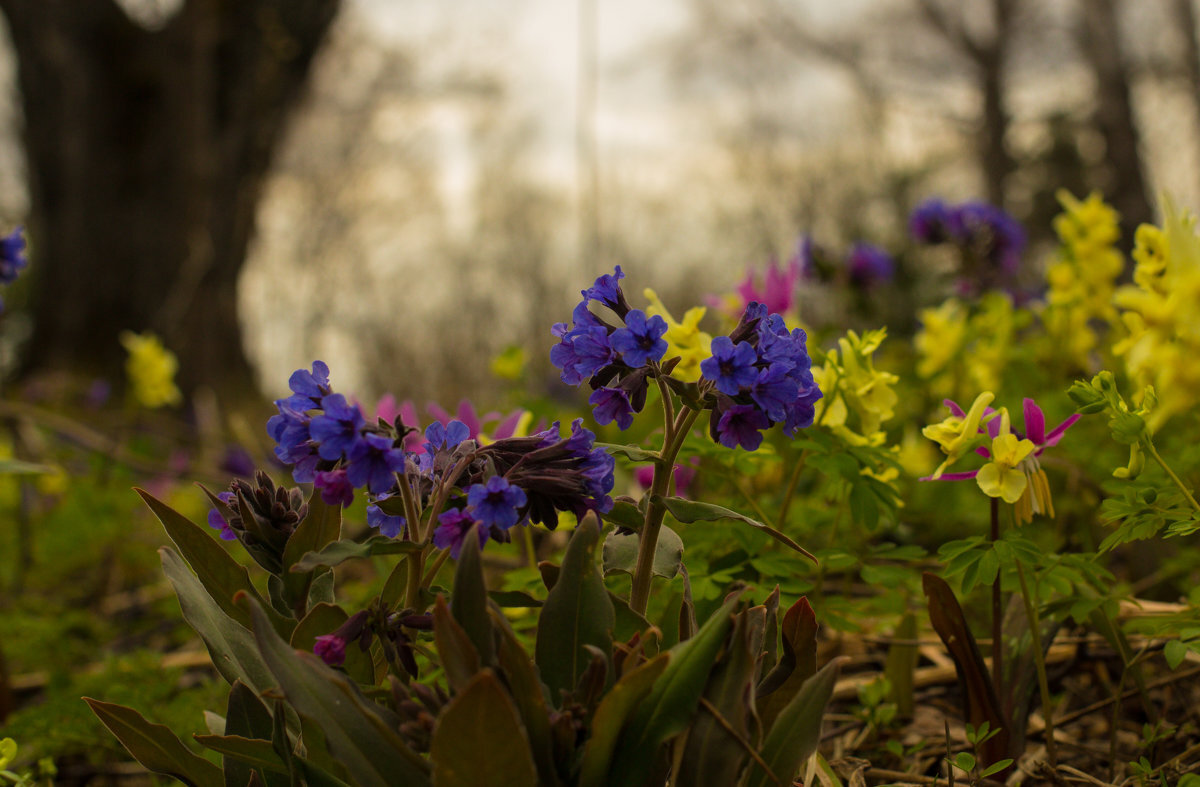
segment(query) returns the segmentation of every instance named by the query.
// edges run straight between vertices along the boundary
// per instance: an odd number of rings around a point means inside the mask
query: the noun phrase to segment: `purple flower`
[[[340,505],[344,507],[351,505],[354,497],[353,487],[350,482],[345,469],[340,468],[333,470],[316,472],[314,476],[314,486],[321,491],[322,500],[328,505]]]
[[[214,508],[209,511],[207,518],[207,522],[211,528],[220,530],[219,537],[223,540],[235,540],[237,536],[227,520],[223,516],[218,509]],[[237,502],[234,494],[228,491],[217,493],[217,497],[228,506],[236,506]]]
[[[465,509],[450,509],[440,514],[438,518],[439,524],[435,530],[432,539],[435,546],[441,549],[449,549],[451,555],[454,559],[458,559],[463,543],[471,528],[477,522]],[[477,531],[480,549],[484,546],[488,536],[488,529],[481,525]]]
[[[22,235],[23,227],[19,227],[8,235],[0,237],[0,283],[9,284],[13,283],[21,272],[27,265],[27,260],[23,253],[26,247],[26,242]]]
[[[919,204],[912,212],[909,218],[909,232],[914,239],[925,244],[936,244],[944,242],[950,238],[950,211],[943,201],[934,197]]]
[[[852,283],[861,288],[869,288],[882,281],[891,280],[894,274],[894,261],[882,248],[866,243],[860,242],[853,245],[847,257],[846,263],[849,276]]]
[[[399,515],[390,515],[384,512],[377,504],[367,505],[367,523],[369,527],[376,529],[383,535],[392,538],[398,537],[406,524],[406,519]],[[379,499],[386,499],[386,495]]]
[[[778,422],[785,420],[788,406],[796,399],[798,385],[789,375],[790,364],[776,363],[757,372],[757,377],[751,386],[749,393],[755,404],[768,415],[771,421]]]
[[[311,371],[301,369],[294,371],[289,380],[289,388],[296,394],[308,397],[315,401],[321,399],[331,393],[329,381],[329,368],[324,362],[317,360],[313,362]]]
[[[754,365],[758,359],[754,348],[749,342],[741,341],[735,345],[729,336],[719,336],[713,339],[711,346],[712,356],[701,362],[701,373],[704,378],[715,382],[717,390],[729,396],[736,396],[742,388],[753,384],[758,376]]]
[[[359,406],[348,403],[343,394],[331,394],[324,397],[321,401],[324,412],[312,418],[309,428],[311,439],[317,443],[319,456],[326,461],[334,461],[347,457],[354,449],[360,438],[360,430],[366,423]]]
[[[597,423],[604,425],[615,421],[621,430],[627,429],[632,423],[634,411],[628,394],[623,389],[602,387],[593,392],[590,396],[588,402],[594,407],[593,415]]]
[[[330,666],[341,666],[345,660],[345,650],[347,641],[334,634],[316,636],[314,652],[326,664]]]
[[[452,420],[445,424],[437,421],[430,424],[425,431],[426,442],[424,446],[425,450],[431,454],[443,449],[451,450],[470,437],[470,428],[460,420]]]
[[[662,338],[668,327],[664,319],[656,315],[647,319],[643,311],[634,309],[629,311],[625,318],[625,327],[615,330],[610,339],[611,348],[620,353],[623,361],[631,367],[641,366],[650,361],[659,361],[667,350],[667,342]]]
[[[403,450],[395,448],[392,439],[383,435],[366,433],[353,446],[347,460],[346,471],[348,479],[354,488],[366,487],[370,493],[378,495],[388,492],[393,486],[395,482],[394,474],[404,470],[405,458]]]
[[[468,503],[475,519],[488,526],[494,526],[505,530],[516,524],[519,518],[517,509],[527,504],[526,493],[519,487],[510,484],[504,477],[496,475],[489,478],[485,484],[475,484],[468,491]]]
[[[245,449],[236,445],[230,445],[226,449],[220,464],[220,469],[231,475],[249,478],[253,476],[256,468],[253,459]]]
[[[624,276],[621,267],[617,265],[613,274],[605,274],[596,279],[593,286],[582,292],[585,302],[589,300],[596,300],[602,303],[623,318],[629,309],[619,283]]]
[[[766,414],[751,405],[734,404],[722,412],[716,425],[716,431],[720,443],[730,449],[739,446],[752,452],[759,447],[763,438],[761,431],[769,427],[770,422]]]

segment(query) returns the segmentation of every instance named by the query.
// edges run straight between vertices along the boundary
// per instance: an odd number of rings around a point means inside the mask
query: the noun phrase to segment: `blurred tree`
[[[113,374],[124,354],[116,338],[120,329],[155,329],[181,358],[181,382],[187,390],[202,382],[231,393],[247,391],[254,381],[242,347],[236,304],[237,279],[251,238],[261,185],[290,110],[298,103],[314,57],[340,5],[340,0],[183,0],[154,27],[137,22],[116,0],[0,0],[17,55],[31,202],[29,229],[38,272],[28,369],[64,368]]]
[[[1115,0],[1084,0],[1080,3],[1078,33],[1082,49],[1093,72],[1096,88],[1094,125],[1104,138],[1106,182],[1101,187],[1120,214],[1124,246],[1131,247],[1134,231],[1141,223],[1153,221],[1154,216],[1148,197],[1141,155],[1141,140],[1133,104],[1130,67],[1123,49],[1120,20]]]

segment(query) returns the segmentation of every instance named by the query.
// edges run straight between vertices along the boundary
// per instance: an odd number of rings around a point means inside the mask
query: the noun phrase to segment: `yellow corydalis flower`
[[[1009,415],[1006,408],[1000,411],[1000,427],[998,435],[993,439],[991,448],[992,460],[979,469],[976,479],[978,485],[983,492],[991,497],[1000,498],[1009,503],[1015,503],[1022,499],[1029,482],[1024,470],[1017,467],[1036,449],[1034,443],[1028,439],[1020,439],[1011,432]]]
[[[948,467],[963,457],[973,446],[977,438],[985,409],[995,397],[993,393],[985,391],[977,396],[964,417],[952,415],[940,423],[928,425],[922,430],[922,434],[939,445],[946,457],[931,476],[932,480],[938,480]]]
[[[182,395],[174,380],[179,365],[175,355],[165,348],[160,339],[151,332],[136,334],[130,331],[123,331],[119,337],[128,354],[125,367],[133,398],[141,405],[150,409],[179,404],[182,400]]]
[[[1147,418],[1150,430],[1157,430],[1170,416],[1191,410],[1196,404],[1196,392],[1200,386],[1200,313],[1194,305],[1200,301],[1200,238],[1197,234],[1195,217],[1177,210],[1170,198],[1163,198],[1163,227],[1141,226],[1136,233],[1134,284],[1123,286],[1113,295],[1113,302],[1119,310],[1129,336],[1114,345],[1113,352],[1124,357],[1129,374],[1139,386],[1153,385],[1159,396],[1159,404]]]
[[[949,366],[959,353],[965,343],[968,325],[966,308],[960,300],[952,298],[935,308],[928,308],[921,311],[919,317],[922,326],[914,338],[914,345],[919,357],[916,372],[923,378],[930,378]]]
[[[686,311],[681,321],[676,321],[669,312],[655,291],[647,287],[642,293],[651,304],[645,311],[647,316],[658,316],[664,319],[668,327],[663,337],[669,346],[663,360],[675,357],[682,359],[671,373],[674,378],[688,382],[698,382],[701,378],[700,363],[711,356],[712,336],[699,328],[699,324],[707,311],[705,307],[694,307]]]

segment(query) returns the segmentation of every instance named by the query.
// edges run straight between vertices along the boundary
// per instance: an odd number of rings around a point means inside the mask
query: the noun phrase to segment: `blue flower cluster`
[[[619,283],[624,275],[619,265],[613,274],[600,276],[591,287],[582,291],[583,300],[573,309],[572,324],[556,323],[551,331],[560,342],[551,349],[551,361],[561,372],[561,380],[570,385],[580,385],[586,380],[594,390],[589,399],[596,421],[601,424],[616,422],[622,431],[632,423],[633,415],[644,407],[651,368],[665,355],[668,346],[664,336],[669,326],[661,316],[647,317],[643,311],[630,308]],[[606,307],[621,321],[619,326],[610,323],[595,314],[588,306],[593,301]]]
[[[358,406],[331,390],[327,365],[317,360],[310,370],[297,370],[288,381],[293,395],[276,401],[279,413],[268,420],[267,429],[276,442],[275,456],[292,468],[296,482],[313,482],[327,504],[350,504],[355,489],[366,489],[373,499],[367,508],[367,524],[389,538],[401,535],[407,525],[399,485],[401,479],[419,499],[418,509],[436,500],[448,506],[439,515],[433,542],[457,555],[471,526],[478,524],[481,543],[489,537],[506,542],[510,528],[531,521],[555,528],[560,510],[580,516],[590,510],[605,512],[611,510],[614,460],[604,449],[595,446],[595,435],[576,420],[568,437],[561,437],[557,422],[549,429],[527,437],[507,437],[480,447],[470,436],[470,429],[463,421],[435,422],[426,427],[421,453],[403,449],[408,431],[403,426],[369,425]],[[624,339],[615,340],[635,356],[640,352]]]
[[[1008,274],[1016,273],[1027,240],[1025,230],[1016,219],[1000,208],[980,201],[968,201],[953,206],[935,198],[921,203],[910,213],[909,228],[911,236],[919,242],[931,245],[952,243],[984,264]]]
[[[343,395],[332,392],[329,383],[329,369],[322,361],[314,361],[311,371],[297,369],[288,381],[293,395],[275,402],[279,413],[268,420],[267,431],[276,442],[275,455],[285,464],[293,466],[293,477],[298,482],[313,482],[321,489],[324,502],[347,504],[352,500],[352,489],[363,488],[376,495],[386,494],[395,484],[394,474],[405,470],[405,453],[392,435],[381,433],[368,424],[358,405],[349,403]]]
[[[863,242],[857,242],[851,248],[846,257],[846,267],[851,283],[862,289],[868,289],[882,282],[890,281],[895,276],[895,264],[891,256],[880,247]]]
[[[440,513],[433,540],[435,545],[449,549],[455,558],[472,525],[478,524],[481,543],[490,535],[494,540],[507,541],[507,530],[528,520],[553,529],[557,526],[559,511],[572,512],[578,519],[588,511],[608,512],[614,503],[609,495],[614,486],[614,459],[607,451],[594,445],[596,435],[582,426],[582,419],[575,419],[569,436],[562,438],[557,421],[548,429],[530,436],[506,438],[478,448],[477,461],[481,467],[494,469],[495,473],[485,479],[478,475],[459,500],[460,506]]]
[[[714,440],[730,448],[740,446],[747,450],[756,450],[762,442],[764,430],[780,422],[788,436],[813,423],[815,402],[823,396],[811,373],[811,360],[807,352],[806,333],[800,328],[789,331],[781,315],[769,313],[765,305],[753,301],[747,307],[738,325],[730,335],[715,337],[712,342],[712,356],[700,363],[701,374],[714,388],[710,426],[710,434]]]
[[[24,255],[26,242],[22,235],[23,228],[19,227],[7,236],[0,236],[0,283],[7,285],[13,283],[17,278],[19,274],[27,265],[27,260]],[[3,302],[0,300],[0,311],[3,311]]]

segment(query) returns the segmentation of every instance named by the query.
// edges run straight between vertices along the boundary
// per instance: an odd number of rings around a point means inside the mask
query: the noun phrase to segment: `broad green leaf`
[[[537,773],[524,728],[510,697],[492,670],[484,669],[476,675],[450,702],[438,717],[430,748],[434,768],[433,777],[437,787],[535,787],[538,783]]]
[[[641,530],[644,523],[644,513],[632,502],[626,499],[617,499],[610,510],[602,515],[604,520],[616,526],[625,528],[636,532]]]
[[[645,449],[639,446],[631,444],[627,445],[598,442],[595,442],[595,447],[602,448],[611,454],[618,454],[636,462],[648,462],[657,460],[660,456],[659,452]]]
[[[606,537],[603,548],[603,566],[605,577],[617,573],[633,574],[636,567],[639,539],[638,533],[620,534],[613,532]],[[680,536],[668,527],[662,526],[656,546],[652,571],[653,575],[669,579],[674,578],[679,572],[685,546]]]
[[[218,734],[270,741],[273,732],[274,722],[270,712],[265,705],[250,688],[240,681],[235,681],[232,685],[227,704],[227,712],[223,729]],[[233,757],[225,757],[222,761],[226,787],[244,787],[251,777],[251,767]]]
[[[380,593],[380,601],[390,607],[396,605],[403,598],[406,591],[408,566],[408,559],[398,561],[389,574]]]
[[[672,648],[670,663],[647,697],[639,704],[622,736],[611,766],[609,783],[621,785],[638,783],[638,779],[652,768],[661,747],[666,741],[684,730],[695,711],[718,654],[733,623],[732,614],[738,603],[736,595],[725,602],[692,638]]]
[[[312,654],[296,652],[276,634],[269,624],[261,606],[251,600],[250,604],[255,638],[264,658],[289,702],[299,714],[319,723],[333,757],[344,766],[351,780],[366,787],[399,784],[414,787],[429,784],[429,764],[407,746],[396,731],[398,719],[377,704],[365,698],[346,677],[325,665]]]
[[[633,611],[627,600],[610,591],[608,595],[614,610],[614,624],[613,635],[615,640],[627,641],[636,634],[646,631],[652,624],[643,616]]]
[[[451,612],[473,643],[482,665],[493,666],[495,662],[494,645],[494,634],[488,610],[488,596],[480,556],[479,542],[476,533],[479,525],[475,525],[464,539],[456,567],[450,605]]]
[[[672,787],[688,787],[715,784],[735,785],[748,755],[747,748],[753,721],[753,686],[757,657],[761,647],[761,637],[765,624],[766,608],[756,607],[737,615],[727,648],[712,672],[704,693],[705,700],[690,727],[683,748],[680,765],[672,779]]]
[[[556,705],[561,701],[562,691],[572,691],[591,658],[585,646],[591,645],[610,655],[612,650],[612,633],[615,623],[615,611],[602,577],[595,564],[595,553],[599,541],[600,529],[596,517],[590,514],[581,521],[568,544],[559,575],[541,610],[536,638],[535,657],[543,680],[549,688],[551,701]]]
[[[655,496],[651,502],[663,504],[678,522],[687,523],[699,521],[717,521],[723,519],[729,519],[745,523],[767,534],[816,563],[817,558],[783,533],[756,520],[732,510],[711,504],[677,497],[663,497]]]
[[[195,740],[203,746],[219,753],[225,757],[234,759],[253,767],[280,773],[287,773],[288,769],[276,752],[270,740],[231,735],[222,736],[212,735],[194,735]]]
[[[755,761],[751,762],[747,787],[790,786],[799,767],[817,750],[825,710],[833,691],[840,669],[840,660],[834,660],[807,680],[788,704],[780,713],[759,749],[761,757],[770,769],[770,773],[765,772]]]
[[[185,517],[143,490],[134,488],[159,520],[181,554],[198,578],[203,587],[226,615],[248,628],[249,620],[246,610],[233,602],[233,597],[239,592],[244,592],[261,603],[265,603],[251,582],[247,569],[235,561],[204,528],[199,527]],[[271,621],[277,632],[286,637],[293,623],[272,612]]]
[[[282,557],[283,567],[281,574],[284,596],[298,619],[304,617],[309,605],[309,591],[317,573],[328,572],[328,567],[293,570],[296,565],[307,553],[321,551],[330,543],[337,542],[341,535],[341,505],[324,503],[320,490],[314,488],[309,497],[307,514],[289,538]]]
[[[212,763],[189,750],[170,729],[163,725],[149,722],[137,711],[127,707],[84,697],[85,701],[100,720],[120,741],[135,759],[150,771],[172,777],[194,787],[223,787],[224,782],[220,769]]]
[[[217,671],[230,683],[240,679],[259,695],[276,684],[260,654],[253,635],[235,619],[227,615],[178,555],[168,547],[162,547],[159,551],[164,573],[172,585],[178,598],[184,618],[204,641]]]
[[[501,608],[540,608],[544,602],[528,593],[523,591],[502,591],[494,590],[488,592],[488,598]]]
[[[461,691],[480,670],[479,654],[469,636],[453,616],[444,596],[439,595],[435,601],[432,615],[434,636],[441,663],[451,688],[456,691]]]
[[[606,778],[620,736],[629,717],[651,690],[670,662],[672,656],[668,653],[662,653],[633,669],[616,682],[598,706],[593,718],[592,733],[585,747],[581,768],[580,787],[599,787],[607,783]]]
[[[1186,656],[1188,649],[1187,645],[1179,639],[1173,639],[1166,643],[1163,652],[1164,657],[1169,667],[1173,670],[1177,668],[1183,661]]]
[[[801,597],[785,613],[782,628],[783,653],[774,669],[766,675],[757,690],[757,709],[762,722],[763,729],[769,731],[780,713],[790,702],[803,685],[816,672],[816,637],[818,626],[814,612],[806,597]]]
[[[306,572],[322,567],[333,567],[349,560],[377,556],[414,553],[423,550],[422,545],[378,535],[374,535],[361,542],[347,539],[330,542],[318,551],[307,551],[291,568],[291,572]]]
[[[560,783],[555,765],[552,734],[547,704],[535,665],[502,613],[493,607],[488,611],[499,634],[497,660],[528,735],[531,751],[537,768],[540,786],[551,787]]]

